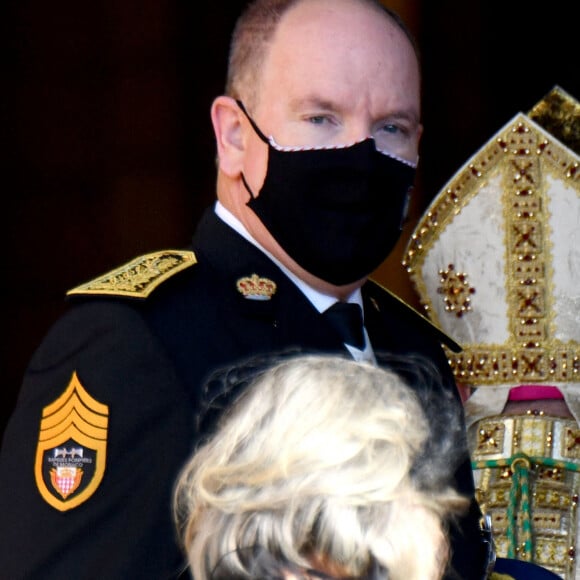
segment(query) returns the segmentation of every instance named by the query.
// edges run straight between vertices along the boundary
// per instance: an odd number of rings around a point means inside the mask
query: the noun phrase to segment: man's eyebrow
[[[289,105],[291,110],[298,112],[305,109],[309,109],[325,111],[335,111],[340,112],[342,108],[339,103],[330,99],[313,95],[311,96],[300,97],[290,100]],[[415,124],[420,124],[420,116],[414,109],[401,109],[380,116],[378,119],[386,121],[391,120],[395,121],[398,120],[411,122]]]
[[[306,96],[293,99],[289,103],[291,110],[297,111],[306,108],[326,110],[339,110],[341,106],[331,100],[315,96]]]
[[[380,117],[384,120],[398,120],[409,121],[416,124],[420,124],[420,117],[415,111],[411,110],[401,110]]]

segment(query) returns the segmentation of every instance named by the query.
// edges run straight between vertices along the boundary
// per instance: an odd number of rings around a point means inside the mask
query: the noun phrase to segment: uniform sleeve
[[[136,309],[120,303],[94,302],[75,307],[54,325],[33,357],[26,372],[14,414],[7,425],[0,455],[0,557],[3,577],[17,580],[82,578],[87,579],[175,578],[181,562],[171,518],[171,489],[178,470],[190,450],[192,439],[191,405],[166,352]]]

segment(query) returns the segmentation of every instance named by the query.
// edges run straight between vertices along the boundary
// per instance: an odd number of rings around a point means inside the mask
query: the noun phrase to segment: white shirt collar
[[[331,306],[336,302],[336,298],[323,293],[310,286],[294,274],[253,238],[243,224],[227,209],[223,205],[220,201],[216,201],[214,208],[217,216],[248,241],[270,258],[299,289],[312,304],[318,312],[322,312]],[[369,338],[365,328],[366,344],[364,352],[346,345],[353,356],[356,360],[366,360],[371,362],[375,362]],[[348,297],[347,302],[356,303],[364,310],[361,290],[358,288]]]

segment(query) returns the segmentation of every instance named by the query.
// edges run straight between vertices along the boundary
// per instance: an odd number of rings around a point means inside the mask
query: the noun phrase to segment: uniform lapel
[[[303,350],[330,351],[342,350],[343,346],[333,331],[294,283],[262,252],[246,240],[216,216],[213,210],[208,210],[203,216],[195,236],[193,245],[199,261],[208,261],[220,279],[219,284],[225,289],[223,307],[228,310],[226,318],[231,333],[239,335],[241,341],[247,341],[250,336],[256,350],[283,350],[291,346],[300,345]],[[260,299],[240,290],[240,279],[275,284],[275,290],[270,296]]]

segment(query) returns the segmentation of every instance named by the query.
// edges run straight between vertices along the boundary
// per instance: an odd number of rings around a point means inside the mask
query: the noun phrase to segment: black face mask
[[[268,163],[266,177],[257,197],[251,190],[242,174],[244,185],[252,197],[247,203],[287,254],[309,273],[334,285],[342,285],[354,282],[370,274],[387,257],[399,238],[407,213],[409,197],[415,175],[415,167],[411,164],[377,151],[374,140],[370,138],[350,146],[330,148],[279,148],[264,135],[245,110],[242,103],[237,102],[259,137],[268,144]]]

